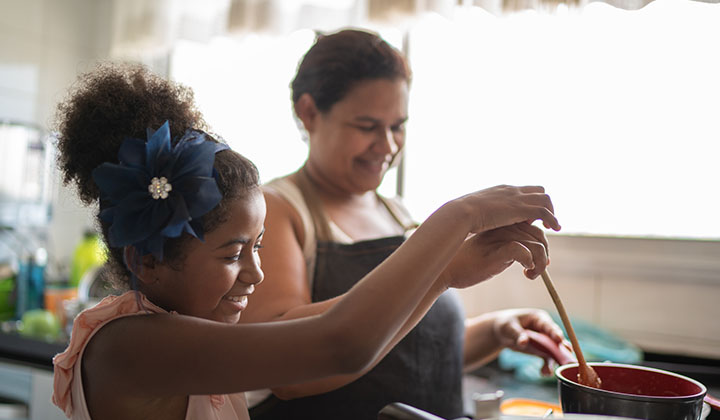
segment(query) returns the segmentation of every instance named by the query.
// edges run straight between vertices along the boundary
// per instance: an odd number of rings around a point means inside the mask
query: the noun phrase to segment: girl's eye
[[[240,260],[241,254],[238,253],[238,254],[228,257],[224,258],[227,260],[231,262],[235,262]]]
[[[234,255],[224,258],[227,260],[232,262],[236,262],[242,259],[242,249],[241,251]],[[253,246],[253,252],[256,253],[260,250],[259,249],[263,248],[263,244],[258,243],[254,245]]]

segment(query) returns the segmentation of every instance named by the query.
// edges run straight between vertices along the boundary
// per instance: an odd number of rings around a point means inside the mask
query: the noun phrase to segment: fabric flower
[[[130,137],[123,142],[118,153],[119,164],[106,162],[96,168],[91,175],[101,191],[101,200],[105,205],[100,214],[102,220],[110,224],[108,239],[110,246],[117,247],[132,245],[136,247],[140,255],[152,254],[162,261],[165,238],[175,238],[186,232],[202,240],[203,235],[200,217],[215,207],[223,199],[214,177],[214,163],[215,153],[226,148],[223,144],[209,141],[205,133],[188,129],[173,147],[171,143],[169,125],[167,121],[156,131],[148,130],[148,142]]]

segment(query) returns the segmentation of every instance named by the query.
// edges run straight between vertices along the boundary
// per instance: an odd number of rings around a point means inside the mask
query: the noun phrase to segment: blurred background
[[[704,375],[720,370],[720,203],[718,167],[720,152],[720,5],[717,0],[386,0],[0,0],[0,322],[0,400],[17,401],[17,418],[50,418],[57,413],[48,404],[52,354],[63,349],[76,312],[112,291],[103,287],[103,245],[97,241],[92,209],[82,207],[73,190],[63,185],[54,165],[53,110],[79,73],[92,69],[97,60],[127,60],[145,63],[157,72],[193,88],[198,105],[215,132],[258,165],[263,182],[296,170],[307,155],[292,112],[289,85],[298,63],[318,32],[330,32],[349,26],[371,29],[407,54],[413,71],[405,154],[401,165],[388,174],[381,190],[385,195],[401,195],[417,220],[422,220],[445,201],[467,192],[502,183],[544,185],[553,198],[564,231],[550,235],[553,278],[570,314],[655,360],[695,366]],[[517,266],[497,278],[462,293],[469,315],[507,307],[530,306],[554,309],[542,284],[525,280]]]

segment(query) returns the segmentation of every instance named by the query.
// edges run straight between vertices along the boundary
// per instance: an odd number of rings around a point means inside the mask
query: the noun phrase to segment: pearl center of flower
[[[168,197],[168,193],[172,190],[172,186],[165,177],[154,177],[151,179],[151,183],[148,187],[148,190],[152,196],[156,200],[161,199],[165,199]]]

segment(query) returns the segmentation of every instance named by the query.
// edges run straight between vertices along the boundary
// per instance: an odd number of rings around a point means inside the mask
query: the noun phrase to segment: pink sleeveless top
[[[63,410],[67,417],[76,420],[91,420],[86,403],[82,382],[81,367],[82,355],[87,344],[96,332],[106,324],[115,319],[127,316],[167,312],[153,304],[142,293],[130,291],[120,296],[108,296],[96,305],[81,312],[74,320],[70,343],[67,349],[53,358],[54,370],[54,390],[52,398],[53,403]],[[198,420],[203,419],[224,420],[249,419],[244,392],[225,395],[190,395],[185,420]]]

